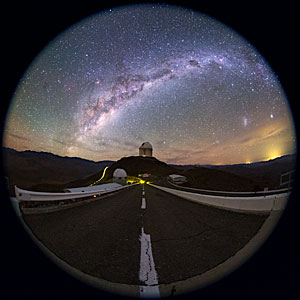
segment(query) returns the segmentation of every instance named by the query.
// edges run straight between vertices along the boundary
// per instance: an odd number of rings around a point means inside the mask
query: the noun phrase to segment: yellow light
[[[274,155],[272,157],[271,155],[268,159],[268,160],[272,160],[280,156]]]
[[[144,180],[140,180],[140,184],[144,184],[146,182]]]
[[[101,178],[102,180],[105,175],[106,171],[108,168],[109,167],[105,167],[105,170],[104,168],[102,176],[99,180],[100,182]]]
[[[137,182],[136,180],[127,180],[127,183],[132,183],[130,184]]]
[[[271,152],[270,150],[269,157],[268,156],[267,160],[271,160],[277,158],[281,156],[279,151],[277,150],[272,150]]]
[[[97,180],[97,181],[90,185],[91,186],[96,185],[98,183],[104,178],[106,171],[109,167],[105,167],[103,171],[103,173],[100,179]]]

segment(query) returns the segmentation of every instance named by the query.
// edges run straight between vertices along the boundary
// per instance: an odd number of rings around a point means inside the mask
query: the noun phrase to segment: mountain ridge
[[[243,190],[249,191],[262,190],[266,187],[273,189],[279,188],[280,176],[282,173],[290,171],[296,167],[296,155],[288,155],[268,161],[257,162],[252,164],[218,165],[180,165],[168,164],[153,157],[128,156],[122,158],[117,161],[106,160],[97,162],[81,158],[67,156],[63,157],[49,152],[40,152],[28,150],[24,151],[19,151],[8,148],[2,148],[4,169],[9,182],[10,195],[14,195],[14,184],[21,188],[36,191],[61,192],[68,187],[86,186],[98,180],[102,174],[102,170],[107,166],[111,167],[107,170],[105,177],[102,182],[112,179],[113,171],[117,168],[124,168],[129,176],[137,176],[142,173],[150,173],[157,182],[171,174],[180,174],[188,177],[188,182],[184,186],[207,189],[238,191]]]
[[[109,166],[114,162],[109,160],[96,162],[81,158],[71,157],[64,157],[48,152],[38,152],[29,150],[23,151],[19,151],[8,148],[2,148],[2,155],[4,172],[8,179],[8,182],[10,195],[14,195],[14,184],[21,188],[36,191],[62,192],[66,187],[79,180],[88,181],[83,179],[91,177],[91,180],[101,173],[106,166]]]

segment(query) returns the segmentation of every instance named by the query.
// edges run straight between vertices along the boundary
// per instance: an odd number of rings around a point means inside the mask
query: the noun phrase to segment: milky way
[[[259,161],[295,152],[295,134],[287,100],[278,80],[266,62],[250,44],[231,29],[211,18],[191,10],[164,5],[137,5],[108,10],[90,17],[72,26],[52,41],[34,61],[20,82],[13,99],[7,123],[4,145],[20,150],[27,149],[52,152],[60,155],[77,156],[93,160],[118,159],[124,156],[137,155],[140,144],[148,140],[154,147],[154,155],[163,161],[180,164],[193,163],[235,163]]]
[[[80,116],[79,129],[80,139],[87,136],[88,132],[94,130],[97,134],[100,128],[104,126],[106,121],[114,112],[123,106],[134,103],[134,99],[138,98],[147,88],[166,82],[175,78],[179,78],[186,74],[195,77],[198,81],[198,85],[203,85],[203,78],[206,76],[211,76],[215,68],[219,74],[215,74],[214,80],[222,81],[222,78],[216,78],[217,75],[220,77],[224,76],[224,71],[228,77],[229,73],[238,74],[239,72],[245,76],[250,76],[244,72],[257,69],[255,73],[256,80],[260,80],[265,76],[259,66],[249,66],[254,63],[251,60],[245,67],[245,58],[233,59],[236,56],[229,56],[228,54],[216,55],[212,55],[208,53],[201,53],[188,57],[174,59],[166,62],[161,66],[157,68],[148,70],[142,74],[128,74],[117,77],[108,93],[100,96],[96,94],[88,95],[89,101],[87,102],[88,106],[79,111]],[[264,82],[265,86],[273,83]],[[244,67],[247,71],[241,71]],[[95,85],[100,84],[96,80]],[[244,117],[244,123],[248,120]]]

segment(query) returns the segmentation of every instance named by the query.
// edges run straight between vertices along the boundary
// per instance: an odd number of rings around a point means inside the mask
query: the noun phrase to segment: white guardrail
[[[185,199],[199,203],[220,208],[234,211],[255,212],[262,212],[279,211],[283,210],[285,206],[290,193],[284,193],[272,195],[260,196],[255,197],[251,196],[244,196],[238,197],[207,195],[201,194],[184,191],[179,190],[170,188],[163,187],[151,184],[151,186],[164,191],[178,196]]]
[[[273,194],[287,192],[292,189],[288,188],[284,188],[275,190],[269,190],[253,192],[240,192],[222,191],[216,191],[204,189],[200,189],[188,187],[184,187],[184,189],[200,192],[208,192],[216,194],[220,194],[225,195],[223,194],[241,195],[260,195]],[[176,187],[182,188],[182,186],[175,184],[168,180],[168,183]]]
[[[104,190],[102,189],[89,191],[79,192],[67,192],[63,193],[37,192],[25,190],[21,189],[16,186],[15,187],[15,193],[17,201],[54,201],[65,200],[81,198],[87,197],[95,195],[98,196],[123,189],[133,185],[129,185],[127,186],[123,186],[109,190]]]

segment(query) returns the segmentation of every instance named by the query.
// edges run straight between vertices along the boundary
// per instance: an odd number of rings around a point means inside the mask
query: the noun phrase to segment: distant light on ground
[[[108,168],[109,167],[105,167],[105,170],[104,168],[103,173],[100,179],[99,180],[99,181],[103,179],[105,175],[106,171]]]
[[[280,157],[280,155],[272,155],[274,156],[270,156],[267,160],[272,160],[276,158]]]
[[[100,179],[99,179],[89,186],[97,185],[96,184],[98,183],[104,178],[106,171],[109,167],[105,167],[103,171],[103,173]]]
[[[272,150],[269,154],[268,158],[265,160],[271,160],[282,156],[282,155],[279,150]]]

